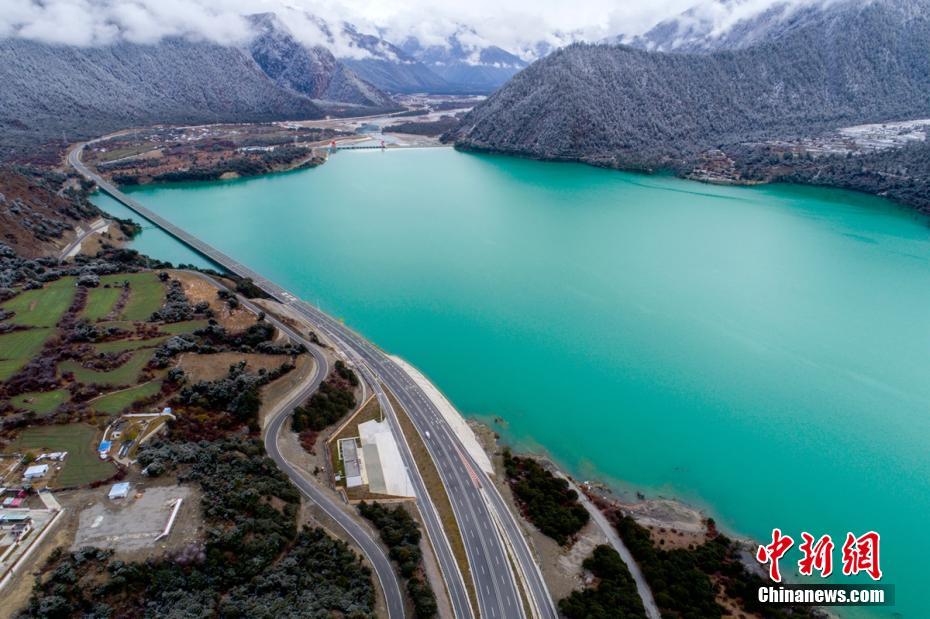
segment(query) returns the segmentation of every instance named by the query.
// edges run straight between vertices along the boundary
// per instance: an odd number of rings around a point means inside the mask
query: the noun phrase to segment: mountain
[[[322,117],[322,111],[309,97],[278,85],[263,72],[256,62],[236,48],[178,38],[167,38],[152,46],[123,42],[101,47],[78,47],[48,44],[22,39],[0,40],[0,156],[53,140],[87,138],[125,127],[156,123],[187,123],[229,121],[256,121]]]
[[[345,103],[375,108],[397,109],[397,104],[386,94],[360,77],[336,58],[329,49],[320,45],[308,46],[298,42],[281,19],[272,13],[264,13],[249,16],[255,35],[248,47],[248,53],[266,75],[279,86],[321,101]]]
[[[359,32],[357,28],[350,24],[343,24],[344,33],[355,47],[365,52],[365,57],[343,57],[339,60],[363,79],[383,90],[396,93],[412,93],[421,92],[438,93],[450,91],[454,87],[424,64],[395,45],[378,36]]]
[[[0,160],[18,152],[35,151],[38,145],[94,137],[120,128],[157,123],[241,122],[319,118],[330,113],[368,113],[401,109],[388,95],[353,72],[324,47],[302,45],[275,14],[270,13],[248,16],[255,34],[244,46],[226,45],[175,37],[147,45],[120,42],[106,46],[84,47],[49,44],[18,38],[0,39],[0,127]]]
[[[706,149],[741,142],[806,135],[849,124],[929,117],[930,109],[930,0],[884,0],[864,3],[846,2],[773,40],[737,50],[695,55],[654,53],[623,46],[574,45],[551,54],[520,73],[463,119],[462,128],[452,136],[460,147],[501,151],[543,158],[581,160],[604,165],[635,168],[672,167]]]
[[[460,28],[457,32],[447,38],[443,45],[424,45],[415,37],[407,37],[400,46],[404,52],[424,65],[447,82],[450,92],[469,94],[487,94],[497,89],[515,74],[527,66],[526,62],[519,57],[497,46],[468,41],[477,41],[478,37],[472,29]]]
[[[760,43],[775,40],[792,32],[815,24],[829,14],[846,10],[843,5],[854,1],[861,6],[862,0],[798,0],[777,2],[766,7],[762,7],[747,0],[710,0],[695,5],[678,16],[662,21],[642,35],[616,37],[611,42],[625,44],[652,51],[701,53],[713,51],[742,49]]]
[[[341,57],[341,61],[370,83],[390,92],[405,93],[426,92],[436,94],[487,94],[497,89],[528,63],[519,57],[499,47],[483,43],[472,29],[461,27],[441,44],[423,45],[417,37],[407,37],[398,45],[390,42],[380,36],[362,33],[351,24],[344,24],[344,32],[357,48],[365,51],[365,57]]]

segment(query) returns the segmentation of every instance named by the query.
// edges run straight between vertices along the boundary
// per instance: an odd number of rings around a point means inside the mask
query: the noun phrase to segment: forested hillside
[[[344,57],[339,60],[365,80],[389,92],[400,93],[429,92],[433,93],[446,91],[451,87],[448,83],[424,64],[392,43],[378,36],[362,33],[350,24],[343,24],[344,31],[358,49],[364,50],[367,54],[362,57]]]
[[[250,21],[257,32],[249,47],[250,54],[265,74],[279,86],[318,100],[347,103],[374,108],[398,109],[397,105],[389,96],[361,78],[334,57],[331,51],[322,46],[307,46],[300,43],[290,32],[282,20],[272,13],[264,13],[250,16]]]
[[[460,146],[519,153],[537,157],[574,159],[625,167],[656,167],[707,148],[749,140],[795,136],[849,124],[930,116],[930,22],[927,15],[899,11],[884,3],[849,11],[843,24],[833,21],[799,30],[774,42],[742,50],[704,55],[651,53],[622,46],[574,45],[533,64],[467,116],[457,140]]]
[[[735,146],[731,151],[737,168],[743,178],[839,187],[885,196],[930,214],[930,141],[912,143],[904,147],[854,156],[836,155],[816,158],[806,157],[787,157],[764,145]]]
[[[261,121],[320,118],[328,114],[365,114],[400,108],[389,96],[354,73],[324,47],[306,45],[298,41],[281,19],[270,13],[250,16],[253,38],[242,45],[225,45],[180,37],[166,38],[149,45],[120,42],[107,45],[84,47],[43,43],[21,38],[0,39],[0,152],[0,160],[13,155],[46,164],[57,158],[57,149],[63,144],[125,128],[156,123],[180,124]]]
[[[235,48],[176,38],[166,39],[155,45],[120,43],[104,47],[78,47],[44,44],[22,39],[0,40],[0,114],[1,157],[18,147],[31,147],[52,140],[61,141],[96,136],[116,129],[157,122],[180,123],[308,118],[321,117],[320,109],[307,97],[280,87],[272,82],[251,59]]]
[[[734,50],[773,40],[837,13],[836,6],[845,3],[863,5],[862,0],[834,0],[830,2],[796,1],[784,0],[775,2],[754,13],[747,13],[745,4],[738,2],[721,2],[717,0],[699,0],[694,6],[680,15],[660,22],[644,34],[630,37],[620,36],[613,41],[652,51],[698,53],[722,50]],[[740,19],[734,19],[740,9],[746,16]]]

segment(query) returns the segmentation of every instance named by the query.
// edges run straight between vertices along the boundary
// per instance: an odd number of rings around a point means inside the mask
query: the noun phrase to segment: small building
[[[48,468],[49,468],[47,464],[42,464],[40,465],[34,465],[27,468],[24,473],[23,478],[25,480],[32,480],[39,479],[45,476],[48,472]]]
[[[110,490],[108,496],[109,500],[113,500],[125,498],[128,496],[130,488],[130,482],[121,482],[113,485]]]
[[[358,425],[362,452],[363,473],[368,482],[369,492],[397,496],[414,496],[412,485],[392,431],[386,421],[369,420]]]
[[[100,458],[104,460],[108,458],[109,454],[112,444],[110,440],[103,440],[99,446],[98,451]]]
[[[361,475],[361,464],[359,460],[356,441],[353,437],[348,439],[342,439],[338,441],[340,455],[343,462],[346,480],[346,486],[350,488],[362,485],[363,481]]]
[[[15,510],[7,510],[3,512],[0,512],[0,529],[9,529],[18,524],[31,521],[32,519],[28,509],[19,509]]]

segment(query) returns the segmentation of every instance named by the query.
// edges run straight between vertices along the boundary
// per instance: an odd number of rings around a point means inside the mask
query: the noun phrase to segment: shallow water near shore
[[[841,545],[846,532],[880,531],[884,583],[896,585],[897,607],[869,610],[868,616],[930,617],[930,602],[923,593],[922,558],[930,549],[922,524],[930,505],[930,235],[926,219],[878,198],[836,190],[787,186],[717,187],[666,177],[650,177],[569,164],[554,164],[436,149],[338,153],[317,169],[232,182],[151,186],[131,191],[143,204],[348,323],[386,350],[418,366],[465,415],[504,418],[505,441],[544,449],[562,466],[582,479],[594,475],[626,482],[650,495],[676,496],[706,508],[726,529],[763,540],[778,526],[798,540],[802,531],[830,535]],[[146,229],[133,246],[155,257],[178,262],[204,262],[157,230]],[[97,204],[119,216],[127,211],[104,196]],[[782,571],[791,571],[800,555],[792,548]]]

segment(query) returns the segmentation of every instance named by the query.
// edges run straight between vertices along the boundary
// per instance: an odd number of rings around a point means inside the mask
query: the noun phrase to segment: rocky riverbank
[[[638,493],[634,499],[617,492],[608,485],[595,481],[577,481],[566,475],[550,459],[540,455],[530,455],[556,476],[568,479],[604,517],[590,520],[565,546],[544,535],[521,514],[506,478],[499,436],[491,427],[470,419],[469,424],[494,465],[495,474],[492,480],[510,504],[535,554],[553,598],[558,601],[577,591],[597,587],[596,581],[585,567],[585,561],[597,546],[621,544],[628,558],[643,580],[654,614],[686,611],[719,612],[721,616],[762,617],[765,613],[753,593],[763,582],[764,574],[752,556],[756,545],[752,540],[727,536],[718,530],[715,521],[702,511],[677,500],[663,497],[650,498]],[[797,617],[827,617],[822,611],[797,607]],[[682,592],[695,586],[702,595]],[[621,542],[611,542],[611,535],[619,535]]]

